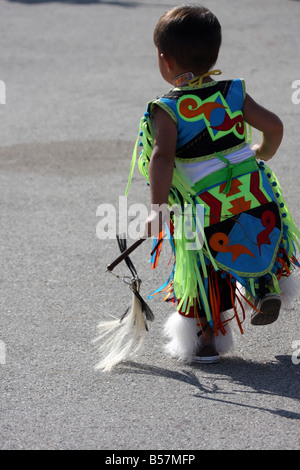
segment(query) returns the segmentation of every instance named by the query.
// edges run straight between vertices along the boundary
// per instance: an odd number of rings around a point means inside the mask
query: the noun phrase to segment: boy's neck
[[[197,77],[200,77],[205,74],[205,72],[201,74],[195,74],[192,72],[185,72],[179,75],[178,75],[172,79],[172,83],[175,88],[179,87],[188,86],[190,81]],[[202,83],[207,83],[213,81],[213,79],[208,75],[206,75],[203,79]]]
[[[172,79],[172,83],[174,87],[178,87],[187,86],[190,81],[191,80],[193,79],[195,75],[191,72],[185,72],[179,75],[178,75]]]

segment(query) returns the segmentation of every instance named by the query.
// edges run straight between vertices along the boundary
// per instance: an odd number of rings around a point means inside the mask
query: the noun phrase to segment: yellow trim
[[[202,84],[201,87],[197,86],[187,86],[177,87],[169,91],[190,90],[195,90],[197,88],[205,88],[207,87],[216,85],[219,82],[214,80],[213,81],[205,83]]]
[[[170,109],[168,105],[167,105],[163,102],[159,100],[154,100],[154,101],[150,103],[150,114],[152,114],[154,105],[156,105],[163,109],[172,119],[175,123],[177,125],[178,123],[176,114]]]
[[[201,87],[202,87],[202,82],[204,78],[213,75],[218,75],[222,74],[221,70],[217,69],[216,69],[203,74],[199,76],[194,77],[193,79],[189,81],[189,86],[196,87],[194,86]]]

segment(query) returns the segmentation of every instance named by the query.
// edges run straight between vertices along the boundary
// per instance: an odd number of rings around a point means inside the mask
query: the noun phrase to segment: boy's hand
[[[166,207],[162,208],[160,207],[158,210],[154,209],[152,209],[145,222],[144,232],[144,236],[146,237],[150,237],[159,238],[159,235],[163,229],[165,223],[168,219],[170,215],[168,210]]]
[[[255,153],[256,160],[257,159],[261,159],[259,160],[267,161],[271,159],[273,155],[271,154],[266,153],[262,144],[262,143],[260,144],[254,144],[251,148]]]

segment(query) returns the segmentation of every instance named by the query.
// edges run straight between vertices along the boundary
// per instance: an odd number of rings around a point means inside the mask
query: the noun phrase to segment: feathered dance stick
[[[128,263],[128,259],[130,260],[129,255],[145,241],[145,238],[140,238],[135,241],[128,249],[126,246],[126,239],[124,238],[120,238],[117,234],[117,239],[121,253],[113,262],[108,265],[107,266],[107,270],[111,272],[112,272],[115,267],[122,261],[125,260],[126,263]],[[131,265],[132,267],[132,263],[129,261]],[[136,269],[135,272],[136,274]]]
[[[118,363],[126,359],[136,345],[135,351],[140,347],[144,335],[148,330],[147,321],[154,321],[154,316],[151,310],[140,294],[140,289],[141,281],[133,264],[129,256],[146,238],[139,238],[131,247],[127,248],[126,239],[117,236],[117,239],[121,254],[117,259],[107,266],[107,269],[110,273],[123,259],[130,270],[131,276],[116,276],[128,284],[133,294],[132,303],[131,308],[128,308],[119,320],[114,320],[105,322],[101,322],[98,326],[99,330],[99,335],[95,341],[101,341],[99,351],[103,359],[97,364],[96,369],[100,369],[104,371],[109,371]]]

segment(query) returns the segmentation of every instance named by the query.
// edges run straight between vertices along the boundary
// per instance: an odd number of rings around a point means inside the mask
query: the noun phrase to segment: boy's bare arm
[[[277,115],[266,109],[257,103],[247,94],[244,102],[243,111],[245,121],[251,126],[261,131],[263,135],[261,143],[253,146],[252,148],[256,151],[256,158],[264,160],[268,160],[274,156],[282,140],[283,134],[283,124]]]
[[[155,123],[155,141],[149,166],[149,174],[151,201],[151,207],[152,211],[147,219],[145,227],[145,234],[149,236],[154,235],[151,230],[151,224],[154,225],[155,219],[160,216],[156,212],[157,207],[168,203],[169,192],[172,181],[177,138],[177,129],[176,125],[167,113],[159,107],[156,108],[154,117]]]
[[[177,128],[175,124],[168,114],[160,108],[157,107],[154,118],[155,122],[155,141],[149,167],[149,173],[151,197],[151,204],[163,204],[168,202],[168,197],[173,175],[175,154],[177,137]]]

